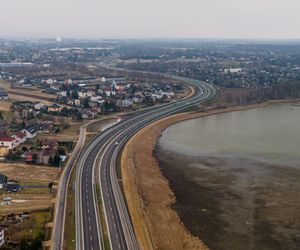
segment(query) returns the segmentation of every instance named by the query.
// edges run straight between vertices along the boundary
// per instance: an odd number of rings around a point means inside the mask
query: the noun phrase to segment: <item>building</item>
[[[11,136],[10,136],[6,134],[0,134],[0,147],[7,147],[8,149],[12,149],[16,147],[17,146],[17,142],[16,139]]]
[[[23,132],[26,136],[26,138],[30,139],[35,137],[37,132],[36,128],[34,127],[36,126],[30,126],[26,127],[20,131]]]
[[[8,180],[7,176],[0,174],[0,189],[3,189],[6,185]]]
[[[20,131],[16,132],[15,132],[10,136],[14,138],[15,138],[16,142],[16,144],[17,146],[22,143],[25,143],[26,141],[26,134]]]
[[[0,88],[0,100],[7,100],[8,99],[8,95],[5,89],[4,88]]]
[[[0,100],[7,100],[8,98],[8,94],[5,92],[0,92]]]
[[[0,226],[0,248],[2,248],[5,244],[5,233],[4,235],[5,228]]]
[[[43,103],[39,102],[38,102],[34,104],[34,109],[36,110],[40,110],[44,108],[45,106]]]
[[[9,152],[9,148],[4,146],[0,146],[0,157],[2,157],[6,156]]]
[[[78,90],[78,95],[79,99],[83,99],[87,97],[87,92],[84,90],[80,90],[79,92]]]
[[[60,111],[64,108],[60,105],[56,104],[52,104],[52,105],[48,107],[48,111],[51,112],[62,112]]]
[[[0,132],[6,131],[9,127],[8,123],[4,120],[0,120]]]
[[[9,192],[18,192],[20,189],[20,187],[18,183],[12,182],[7,182],[6,186],[5,187],[6,191]]]

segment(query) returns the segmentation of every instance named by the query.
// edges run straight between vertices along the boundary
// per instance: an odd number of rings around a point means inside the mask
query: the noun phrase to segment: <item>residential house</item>
[[[36,151],[31,151],[26,153],[25,160],[28,163],[34,163],[41,164],[48,165],[50,157],[54,157],[57,151],[58,147],[58,141],[56,140],[52,140],[46,139],[43,141],[41,141],[41,146],[42,150]],[[37,156],[35,160],[34,157],[35,154]]]
[[[16,146],[17,146],[22,143],[26,142],[26,134],[24,132],[20,131],[16,132],[15,132],[10,136],[14,138],[15,138],[16,142]]]
[[[83,99],[87,97],[87,92],[84,90],[82,89],[78,91],[78,95],[79,99]]]
[[[4,133],[3,132],[0,136],[0,147],[7,147],[8,149],[12,149],[16,147],[17,146],[17,142],[16,139],[11,136],[8,135]]]
[[[36,128],[33,124],[32,126],[25,127],[25,128],[20,131],[24,133],[25,133],[26,137],[26,138],[30,139],[35,137],[37,132]]]
[[[89,90],[86,92],[86,96],[89,97],[95,96],[95,94],[96,94],[94,90]]]
[[[2,157],[6,156],[9,152],[9,148],[5,146],[0,146],[0,157]]]
[[[44,108],[45,106],[43,103],[39,102],[38,102],[34,104],[34,109],[36,110],[40,110]]]
[[[91,96],[90,99],[90,101],[95,102],[97,102],[101,100],[103,98],[100,96]]]
[[[0,227],[0,248],[2,248],[5,244],[5,232],[4,234],[5,228],[1,226]]]
[[[74,104],[74,100],[72,99],[68,99],[67,101],[67,105],[69,105],[73,106]]]
[[[93,109],[88,109],[90,110],[85,110],[82,114],[82,118],[85,119],[93,119],[97,113],[97,111]]]
[[[5,92],[0,92],[0,100],[7,100],[8,98],[8,94]]]
[[[20,190],[20,187],[18,183],[12,182],[7,182],[6,186],[5,187],[6,191],[9,192],[16,192]]]
[[[121,107],[127,108],[132,106],[133,105],[133,101],[129,99],[124,99],[126,100],[121,100]]]
[[[4,88],[0,88],[0,100],[7,100],[8,99],[8,95],[5,89]]]
[[[74,105],[76,106],[80,106],[81,104],[79,99],[74,99]]]
[[[54,125],[54,122],[52,121],[43,121],[38,124],[37,125],[37,129],[43,133],[51,133],[49,132],[53,129]]]
[[[58,149],[50,147],[52,148],[47,148],[41,151],[40,152],[38,155],[38,163],[41,164],[47,165],[49,164],[49,160],[51,156],[53,158],[55,155],[57,150]]]
[[[52,84],[50,87],[50,89],[53,89],[55,91],[59,91],[60,87],[60,85],[58,84]]]
[[[130,84],[124,83],[117,83],[119,84],[115,84],[114,87],[114,88],[120,92],[124,92],[127,88],[130,88]]]
[[[7,122],[4,120],[0,120],[0,132],[6,131],[7,130],[9,126]]]
[[[67,93],[69,92],[66,91],[61,91],[59,94],[64,97],[67,97]]]
[[[48,111],[51,112],[62,112],[60,111],[64,108],[62,106],[55,103],[56,104],[52,104],[52,105],[48,107]]]
[[[6,186],[8,179],[8,177],[2,174],[0,174],[0,189],[2,189]]]
[[[46,80],[46,83],[49,85],[51,85],[55,82],[51,79],[47,79],[49,80]]]

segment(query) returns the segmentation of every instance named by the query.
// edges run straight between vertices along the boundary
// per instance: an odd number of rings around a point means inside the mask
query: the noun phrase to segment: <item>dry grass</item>
[[[22,164],[18,163],[12,164],[4,163],[0,163],[0,173],[5,175],[12,179],[16,180],[20,182],[35,183],[47,183],[53,181],[57,181],[59,177],[61,171],[57,168],[31,165]]]
[[[126,146],[122,156],[122,173],[124,189],[126,198],[139,244],[141,249],[207,249],[207,247],[197,238],[190,235],[185,228],[176,212],[170,206],[175,202],[175,198],[169,186],[167,181],[161,174],[156,161],[151,154],[158,137],[163,129],[169,124],[170,120],[165,119],[157,123],[150,125],[135,135]],[[174,117],[170,119],[178,119]]]
[[[13,203],[9,205],[0,206],[0,215],[3,215],[13,213],[19,213],[25,211],[33,211],[37,210],[46,209],[53,207],[55,200],[51,195],[47,187],[50,182],[57,182],[60,174],[60,170],[58,168],[54,168],[41,166],[35,166],[23,164],[14,164],[0,163],[0,173],[5,175],[14,180],[18,181],[20,185],[31,186],[39,186],[41,185],[45,187],[22,189],[24,190],[14,193],[9,193],[2,190],[0,192],[0,201],[5,197],[10,197],[13,199]]]
[[[0,111],[10,111],[10,109],[11,103],[7,101],[0,101]]]
[[[25,101],[23,100],[34,102],[38,102],[36,101],[43,103],[45,105],[51,105],[55,102],[51,102],[43,99],[38,98],[28,97],[26,96],[25,98],[21,93],[19,94],[12,94],[8,93],[8,96],[10,100],[15,101],[21,101],[19,100]]]
[[[0,80],[0,87],[1,87],[8,91],[13,91],[13,93],[8,93],[8,96],[11,101],[16,101],[25,100],[35,102],[35,101],[39,101],[46,105],[50,105],[54,103],[54,102],[45,99],[55,99],[54,95],[47,94],[42,92],[42,90],[35,87],[26,88],[24,87],[16,87],[12,89],[11,87],[11,83],[7,82],[3,80]],[[26,96],[26,94],[33,95],[35,95],[35,97]],[[1,104],[0,107],[1,109]]]
[[[0,81],[0,87],[5,89],[6,90],[10,89],[10,83],[2,79]]]

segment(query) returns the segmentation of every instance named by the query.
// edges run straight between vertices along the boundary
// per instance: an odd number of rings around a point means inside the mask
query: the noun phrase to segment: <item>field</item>
[[[7,101],[0,101],[0,111],[10,111],[10,109],[11,103]]]
[[[82,123],[74,122],[70,122],[70,127],[67,128],[62,130],[62,131],[57,134],[52,133],[50,134],[38,134],[37,139],[53,139],[62,141],[66,141],[70,140],[71,141],[75,141],[78,139],[80,126],[82,125]]]
[[[9,99],[13,101],[18,101],[23,100],[25,96],[27,101],[39,101],[45,104],[46,105],[50,105],[54,103],[56,98],[56,96],[48,94],[42,92],[42,90],[37,88],[38,87],[20,87],[14,86],[12,87],[10,83],[0,80],[0,87],[4,88],[8,93]]]
[[[41,166],[36,166],[21,164],[16,164],[0,163],[0,173],[8,176],[10,180],[18,181],[19,185],[26,187],[18,192],[14,193],[9,193],[3,190],[0,191],[0,198],[8,197],[12,197],[13,201],[10,205],[4,205],[0,206],[0,215],[15,213],[26,211],[26,212],[30,211],[50,208],[54,204],[55,200],[50,193],[48,186],[49,182],[57,182],[59,178],[60,173],[60,169],[56,168],[47,167]]]

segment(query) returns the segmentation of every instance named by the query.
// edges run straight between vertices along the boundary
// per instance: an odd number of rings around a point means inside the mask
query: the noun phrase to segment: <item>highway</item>
[[[101,121],[99,120],[93,120],[85,123],[80,127],[78,141],[61,175],[61,180],[60,178],[55,209],[54,214],[54,224],[52,232],[52,240],[51,249],[56,250],[64,248],[63,241],[66,209],[67,197],[67,188],[73,167],[78,159],[79,156],[83,148],[85,142],[86,136],[86,130],[88,126],[92,124]],[[112,118],[107,118],[107,122],[104,120],[100,120],[105,123],[105,126],[109,126],[111,124],[109,121]]]
[[[80,128],[79,139],[72,154],[65,167],[60,179],[59,184],[55,209],[54,214],[54,226],[52,232],[52,240],[51,249],[63,249],[63,240],[66,208],[67,192],[67,188],[71,173],[73,166],[77,159],[83,147],[85,140],[86,129],[89,124],[90,123],[86,123]]]
[[[196,91],[194,95],[189,98],[167,104],[146,109],[138,112],[103,132],[92,141],[82,154],[78,163],[76,179],[76,250],[84,250],[103,249],[103,245],[102,232],[98,210],[98,202],[96,190],[96,183],[98,182],[100,186],[102,205],[104,207],[105,219],[108,231],[111,249],[139,249],[130,217],[123,195],[117,175],[117,159],[127,141],[138,131],[153,122],[170,115],[184,110],[190,107],[210,100],[214,98],[216,94],[216,89],[211,85],[195,80],[178,77],[173,77],[196,87]],[[99,179],[96,178],[96,171],[99,170]]]

